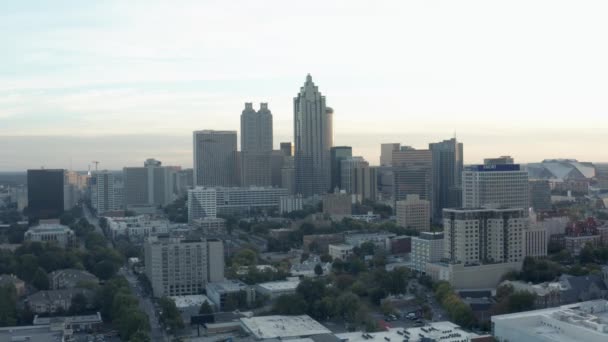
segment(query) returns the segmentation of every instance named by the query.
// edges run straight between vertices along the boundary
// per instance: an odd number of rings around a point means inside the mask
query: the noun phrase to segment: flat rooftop
[[[331,334],[331,331],[307,315],[302,315],[298,316],[264,316],[248,318],[241,318],[241,323],[244,329],[253,335],[256,339],[289,338],[305,337],[323,334]]]
[[[63,341],[63,337],[64,335],[62,327],[56,327],[48,325],[42,325],[38,326],[30,326],[8,327],[0,328],[0,342],[28,341],[29,342],[58,342]]]
[[[205,295],[187,295],[183,296],[172,296],[168,298],[172,299],[175,303],[177,308],[182,308],[199,307],[206,301],[213,306],[213,302]]]
[[[257,284],[257,286],[258,286],[269,291],[288,291],[293,290],[294,292],[300,283],[299,279],[296,280],[276,281]]]
[[[247,288],[246,284],[240,281],[236,280],[224,280],[226,281],[208,283],[206,287],[207,291],[212,290],[218,292],[237,292]]]
[[[403,329],[405,328],[393,328],[386,331],[371,333],[355,332],[349,333],[335,334],[339,339],[346,342],[372,342],[401,341],[408,340],[412,342],[422,341],[423,337],[443,342],[455,342],[468,341],[470,338],[479,337],[479,335],[461,330],[459,326],[447,321],[445,322],[435,322],[423,327]]]

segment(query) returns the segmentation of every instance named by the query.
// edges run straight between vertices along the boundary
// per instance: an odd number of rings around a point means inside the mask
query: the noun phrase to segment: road
[[[113,246],[111,242],[107,237],[102,229],[99,225],[99,221],[97,217],[93,214],[87,206],[87,205],[83,204],[82,206],[83,210],[83,214],[85,218],[89,223],[95,227],[95,231],[105,237],[106,237],[107,245],[108,248],[113,248]]]
[[[150,335],[151,341],[169,341],[164,331],[160,325],[156,310],[150,297],[146,297],[138,284],[138,280],[129,268],[122,268],[118,273],[126,278],[133,292],[139,300],[139,308],[149,317],[150,331]]]

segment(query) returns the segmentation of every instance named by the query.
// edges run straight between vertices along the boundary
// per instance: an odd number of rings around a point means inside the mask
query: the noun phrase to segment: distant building
[[[243,330],[250,335],[257,341],[282,340],[313,341],[309,337],[320,335],[329,339],[325,339],[322,341],[335,342],[335,338],[331,336],[331,331],[307,315],[301,315],[299,316],[259,316],[248,318],[241,318],[240,320]]]
[[[486,166],[497,165],[514,164],[514,159],[510,156],[500,156],[502,157],[492,158],[485,158],[484,161],[484,165]]]
[[[35,219],[58,218],[64,211],[64,169],[32,169],[27,171],[28,201],[28,217]]]
[[[69,247],[75,243],[75,236],[73,231],[67,226],[56,223],[42,223],[27,230],[24,235],[24,239],[28,241],[45,242],[52,242],[63,248]]]
[[[203,130],[193,132],[193,143],[194,165],[193,169],[194,185],[199,186],[235,186],[237,183],[237,131],[225,131]]]
[[[433,176],[432,181],[433,187],[433,197],[431,201],[433,207],[432,214],[434,221],[440,222],[442,217],[442,209],[447,208],[461,207],[461,203],[463,159],[463,144],[458,142],[455,137],[441,142],[428,144],[432,154],[432,164]]]
[[[191,240],[171,237],[150,237],[144,242],[145,272],[152,286],[154,297],[200,294],[209,282],[224,280],[224,254],[222,241],[216,240],[195,239]]]
[[[392,170],[394,187],[394,200],[398,201],[406,199],[408,195],[419,195],[421,199],[432,202],[433,173],[432,154],[431,150],[418,150],[411,148],[404,148],[406,149],[392,152],[392,162],[393,166]]]
[[[276,281],[261,283],[256,285],[255,288],[256,292],[261,295],[266,296],[272,301],[280,296],[285,295],[295,294],[297,288],[300,283],[300,279],[297,277],[293,277],[283,281]]]
[[[359,247],[365,243],[373,243],[377,248],[385,250],[390,250],[390,240],[397,236],[393,233],[379,232],[376,233],[361,233],[345,234],[344,238],[346,243],[355,247]]]
[[[421,231],[426,231],[430,230],[430,213],[431,207],[429,201],[420,199],[419,195],[408,195],[405,200],[397,201],[395,206],[397,219],[397,224],[405,228]]]
[[[281,187],[287,189],[288,194],[292,195],[296,194],[296,181],[295,177],[296,173],[295,168],[295,161],[293,156],[287,156],[283,158],[283,163],[280,171],[281,179]]]
[[[280,197],[279,213],[283,214],[301,210],[303,209],[303,199],[301,195],[292,195],[290,196],[284,196]]]
[[[608,313],[608,301],[603,300],[590,301],[553,308],[522,312],[511,314],[492,316],[493,334],[496,340],[501,342],[512,341],[541,342],[573,342],[577,341],[594,342],[603,342],[608,340],[608,329],[605,318]]]
[[[329,254],[334,260],[337,259],[346,260],[353,254],[354,246],[353,246],[349,244],[329,244],[328,247]]]
[[[400,147],[400,143],[382,143],[381,146],[380,162],[380,166],[391,166],[393,165],[392,160],[394,151],[399,151]]]
[[[90,180],[91,196],[91,203],[94,209],[100,214],[121,209],[123,204],[121,198],[118,188],[121,186],[116,183],[114,173],[107,171],[94,172]]]
[[[98,284],[99,280],[96,276],[88,272],[83,270],[73,269],[62,269],[51,272],[48,277],[49,278],[50,288],[54,290],[80,287],[84,284]]]
[[[243,292],[250,301],[253,295],[251,290],[249,286],[242,282],[238,280],[220,280],[222,281],[211,282],[206,285],[207,296],[213,303],[218,310],[223,310],[226,305],[227,298],[232,295],[236,295]]]
[[[608,164],[595,164],[596,175],[597,185],[600,189],[608,189]]]
[[[261,103],[259,111],[256,112],[253,108],[252,103],[245,103],[245,108],[241,115],[241,186],[272,186],[271,171],[271,157],[273,145],[273,126],[272,115],[268,107],[267,103]]]
[[[202,232],[204,236],[219,236],[227,234],[226,225],[226,221],[221,218],[205,217],[203,218],[194,220],[192,224],[195,228]]]
[[[144,167],[127,167],[123,168],[124,184],[124,198],[125,206],[150,206],[154,207],[161,206],[165,206],[172,202],[174,198],[174,168],[162,166],[161,162],[154,159],[147,159],[144,163]]]
[[[217,192],[215,188],[194,187],[196,188],[188,190],[188,221],[191,223],[198,219],[207,218],[215,218],[217,214]]]
[[[280,145],[280,150],[284,156],[293,156],[293,147],[291,142],[281,142]]]
[[[352,147],[348,146],[335,146],[330,148],[331,168],[331,190],[334,190],[336,187],[341,188],[342,184],[341,179],[342,175],[341,170],[341,162],[346,159],[352,157]]]
[[[551,191],[549,181],[545,180],[530,180],[529,182],[530,202],[530,206],[536,211],[546,211],[552,209],[551,196]]]
[[[234,187],[230,188],[224,187],[216,187],[217,212],[219,214],[247,214],[251,215],[257,212],[279,210],[280,198],[288,195],[288,190],[283,188],[263,187]]]
[[[187,194],[187,190],[194,186],[193,169],[182,169],[174,172],[174,191],[179,197],[183,197]]]
[[[529,202],[528,173],[520,169],[518,164],[493,164],[489,165],[477,165],[468,167],[463,171],[462,196],[463,207],[468,208],[492,207],[499,208],[518,208],[528,210],[529,206]]]
[[[529,229],[525,231],[525,255],[531,257],[543,257],[547,256],[548,251],[548,247],[549,237],[545,228],[541,225],[535,223],[530,225]]]
[[[329,244],[339,244],[344,242],[344,234],[316,234],[314,235],[303,235],[303,249],[307,252],[313,252],[321,254],[328,253]]]
[[[412,268],[417,271],[422,273],[426,272],[426,264],[440,261],[443,257],[444,245],[443,232],[421,232],[419,236],[411,238],[412,249],[411,254],[411,260]]]
[[[75,296],[80,294],[85,296],[89,302],[88,307],[92,307],[92,302],[94,294],[91,290],[80,288],[74,288],[72,289],[48,290],[36,292],[26,298],[25,302],[33,313],[38,314],[53,314],[59,312],[65,312],[70,310],[72,304],[72,300]]]
[[[319,91],[317,86],[313,83],[311,75],[307,75],[305,84],[294,99],[294,144],[296,193],[306,197],[324,194],[330,189],[331,181],[330,149],[333,145],[333,110],[326,106],[326,99]]]
[[[375,201],[377,197],[377,176],[376,169],[369,166],[369,163],[362,157],[349,157],[341,160],[340,164],[341,178],[340,176],[341,185],[341,189],[347,193],[354,195],[357,201],[370,200]]]
[[[332,194],[327,194],[323,196],[323,213],[331,216],[338,219],[348,216],[352,215],[352,198],[350,194],[344,193],[334,193]]]

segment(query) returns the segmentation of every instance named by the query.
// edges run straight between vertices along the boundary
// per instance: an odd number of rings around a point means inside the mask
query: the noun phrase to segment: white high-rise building
[[[429,201],[420,199],[419,195],[407,195],[406,199],[401,201],[396,201],[396,208],[397,224],[405,228],[414,229],[420,231],[426,231],[430,230],[430,213],[431,207]]]
[[[207,218],[215,218],[217,214],[217,192],[215,188],[194,187],[196,188],[188,190],[188,221],[191,223],[198,219]]]
[[[529,225],[529,219],[525,210],[521,209],[444,209],[444,258],[452,263],[469,265],[491,263],[508,263],[524,261],[525,255],[525,235]]]
[[[200,294],[209,282],[222,281],[224,277],[224,254],[222,241],[213,239],[208,240],[202,239],[194,239],[190,240],[176,237],[163,237],[153,236],[146,239],[144,244],[145,272],[152,285],[154,297],[191,295]]]
[[[521,171],[519,164],[499,164],[497,165],[479,165],[468,167],[463,171],[462,192],[463,207],[468,208],[493,207],[494,208],[516,208],[525,209],[526,214],[529,207],[529,184],[527,171]]]
[[[295,173],[296,193],[308,197],[327,193],[331,183],[331,172],[330,149],[333,145],[333,110],[326,106],[326,100],[312,80],[311,76],[307,75],[305,84],[294,99],[294,123]]]
[[[273,144],[273,124],[271,111],[268,108],[267,103],[261,103],[259,111],[255,111],[251,103],[245,103],[245,108],[241,115],[241,186],[272,186],[272,177],[271,159]]]
[[[444,248],[443,232],[421,232],[419,236],[411,238],[411,260],[413,269],[420,272],[426,272],[426,264],[439,261],[443,258]]]
[[[193,131],[193,169],[194,185],[203,186],[235,186],[237,182],[237,131],[229,131],[201,130],[203,131]]]
[[[111,172],[103,171],[93,173],[91,181],[91,202],[94,209],[100,214],[110,211],[121,209],[121,203],[116,193],[115,175]]]

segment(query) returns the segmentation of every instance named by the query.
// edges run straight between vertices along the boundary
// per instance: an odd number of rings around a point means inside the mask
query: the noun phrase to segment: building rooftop
[[[223,280],[225,281],[208,283],[206,286],[207,291],[211,290],[217,292],[237,292],[243,290],[247,288],[246,284],[238,280]]]
[[[300,279],[296,277],[295,279],[289,279],[285,281],[276,281],[257,284],[257,286],[258,286],[269,291],[284,291],[295,290],[300,283]]]
[[[72,324],[95,323],[103,323],[103,319],[98,311],[96,314],[90,315],[68,316],[44,317],[40,317],[37,315],[34,317],[33,324],[37,326],[40,325],[46,325],[60,323]]]
[[[173,296],[169,297],[174,301],[178,309],[183,308],[196,307],[200,307],[206,300],[211,306],[213,303],[207,296],[203,295],[186,295],[184,296]]]
[[[350,342],[370,342],[403,341],[408,340],[409,342],[428,341],[455,342],[468,341],[472,338],[481,336],[461,330],[459,326],[449,322],[435,322],[423,327],[405,329],[403,328],[393,328],[386,331],[371,333],[356,332],[337,334],[336,335],[340,340]],[[427,340],[422,338],[428,338]]]
[[[351,245],[342,243],[340,244],[330,244],[331,247],[340,249],[345,250],[349,250],[355,248]]]
[[[26,326],[8,327],[0,328],[0,342],[28,341],[29,342],[59,342],[63,341],[64,332],[63,325],[59,326],[51,325],[41,325],[39,326]]]
[[[331,333],[328,329],[307,315],[299,316],[264,316],[248,318],[241,318],[241,323],[244,329],[253,335],[257,339],[286,338],[308,337],[314,335],[327,334]]]

